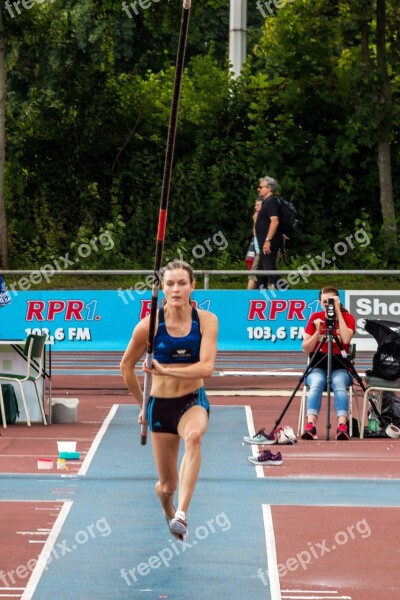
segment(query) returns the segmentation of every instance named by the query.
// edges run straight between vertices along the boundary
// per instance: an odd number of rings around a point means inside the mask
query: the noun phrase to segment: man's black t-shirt
[[[263,203],[257,217],[255,228],[257,240],[261,251],[266,239],[271,221],[270,216],[277,216],[279,219],[279,199],[275,196],[271,196],[262,202]],[[271,250],[276,250],[283,247],[283,237],[278,226],[278,229],[274,235],[271,242]]]

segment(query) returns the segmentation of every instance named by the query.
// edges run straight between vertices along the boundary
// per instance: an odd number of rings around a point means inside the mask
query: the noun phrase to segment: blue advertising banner
[[[0,339],[24,339],[30,333],[46,332],[57,351],[123,351],[127,346],[133,329],[140,319],[149,314],[151,302],[151,291],[139,292],[120,289],[107,291],[86,290],[18,292],[0,314]],[[260,291],[234,290],[194,290],[193,299],[198,307],[215,313],[219,320],[219,349],[223,351],[300,351],[304,329],[311,314],[319,309],[318,290],[265,291],[263,295]],[[163,296],[160,292],[160,303]]]

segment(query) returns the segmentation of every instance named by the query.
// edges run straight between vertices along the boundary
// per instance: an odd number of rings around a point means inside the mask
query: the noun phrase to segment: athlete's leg
[[[193,494],[198,477],[201,463],[201,444],[202,438],[207,429],[208,423],[208,415],[206,409],[201,406],[193,406],[183,414],[178,426],[178,432],[184,441],[185,447],[185,451],[180,468],[179,479],[178,509],[182,511],[186,514]]]
[[[159,480],[156,484],[155,488],[160,500],[165,516],[171,519],[175,513],[173,505],[173,500],[178,481],[178,473],[177,464],[180,439],[178,435],[169,433],[156,433],[152,432],[152,440],[153,452]]]

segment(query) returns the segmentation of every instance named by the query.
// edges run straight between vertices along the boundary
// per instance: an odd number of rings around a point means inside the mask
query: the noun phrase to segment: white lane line
[[[26,531],[18,531],[15,533],[22,535],[47,535],[47,534],[49,530],[45,530],[47,531]]]
[[[275,537],[272,516],[271,505],[267,504],[262,505],[267,553],[268,575],[270,584],[271,600],[282,600],[280,584],[277,561]]]
[[[308,596],[282,596],[282,599],[287,600],[332,600],[333,596],[327,596],[315,595],[320,593],[325,594],[329,594],[333,593],[337,594],[337,592],[327,592],[311,592],[312,595]],[[333,600],[351,600],[351,596],[335,596]],[[307,591],[303,593],[307,593]]]
[[[246,418],[248,430],[251,437],[255,435],[255,429],[252,411],[251,406],[245,405]],[[265,478],[263,467],[260,465],[255,465],[255,469],[257,478]],[[250,445],[253,457],[257,456],[259,449],[257,445]]]
[[[215,371],[220,376],[227,376],[231,375],[240,376],[257,376],[286,377],[290,376],[297,377],[303,376],[304,372],[282,369],[278,371],[259,370],[257,371],[233,370],[227,370]],[[365,377],[365,372],[363,373],[359,373],[360,377]]]
[[[31,600],[34,594],[41,577],[46,567],[57,538],[62,528],[70,510],[73,504],[72,500],[66,500],[62,507],[60,512],[53,526],[52,531],[46,541],[43,549],[33,570],[24,592],[21,597],[21,600]]]
[[[246,417],[248,430],[251,437],[255,435],[255,428],[254,423],[251,406],[247,405],[245,405],[245,407]]]
[[[234,390],[211,390],[206,394],[211,397],[216,396],[247,396],[254,397],[258,396],[265,397],[270,397],[281,396],[286,397],[290,396],[291,392],[287,389],[271,390],[262,390],[258,389],[252,390]],[[302,391],[300,391],[295,394],[301,397]]]
[[[108,428],[110,423],[114,417],[119,406],[118,404],[114,404],[111,408],[107,416],[92,443],[88,452],[78,472],[78,475],[85,476],[87,472],[102,439],[106,432]]]
[[[11,499],[8,498],[4,499],[0,499],[0,502],[7,503],[35,503],[40,502],[47,503],[51,503],[51,501],[44,500],[42,501],[35,499],[29,499],[9,498]],[[51,506],[46,508],[40,509],[34,507],[35,510],[53,510],[58,507],[52,505]],[[20,473],[16,474],[13,473],[12,476],[16,475],[18,476],[22,475]],[[40,480],[37,481],[40,482]]]

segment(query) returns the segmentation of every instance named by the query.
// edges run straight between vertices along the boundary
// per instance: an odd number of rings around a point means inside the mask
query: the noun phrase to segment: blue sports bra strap
[[[197,321],[195,322],[199,323],[199,318],[198,313],[195,307],[192,307],[192,321]]]

